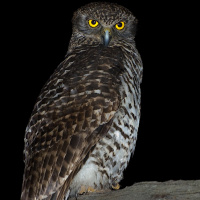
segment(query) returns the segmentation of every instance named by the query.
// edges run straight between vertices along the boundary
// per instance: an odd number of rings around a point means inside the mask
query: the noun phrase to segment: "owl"
[[[116,4],[110,3],[93,2],[78,9],[74,14],[72,19],[73,29],[66,56],[64,60],[56,69],[42,89],[34,107],[25,134],[24,160],[25,164],[22,187],[21,200],[66,200],[71,197],[90,192],[94,192],[103,191],[109,189],[119,189],[119,183],[123,177],[123,172],[126,168],[131,157],[135,149],[140,118],[141,92],[140,85],[142,81],[142,72],[143,70],[141,58],[136,48],[134,39],[136,30],[137,20],[127,8]]]

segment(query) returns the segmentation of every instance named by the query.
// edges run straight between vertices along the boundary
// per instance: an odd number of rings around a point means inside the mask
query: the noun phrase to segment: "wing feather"
[[[85,51],[76,50],[73,54],[68,55],[64,61],[60,64],[43,88],[38,98],[28,125],[26,130],[25,141],[25,168],[21,199],[44,199],[52,195],[57,191],[58,199],[62,199],[71,181],[82,165],[85,161],[90,152],[100,138],[106,133],[119,106],[121,101],[119,92],[120,82],[120,77],[122,70],[122,63],[117,62],[121,53],[118,48],[114,50],[116,54],[109,58],[110,52],[100,46],[95,48],[85,48]]]

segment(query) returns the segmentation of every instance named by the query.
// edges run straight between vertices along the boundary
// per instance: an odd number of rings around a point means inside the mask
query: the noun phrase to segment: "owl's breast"
[[[113,118],[113,121],[107,133],[104,137],[99,140],[89,158],[75,177],[71,185],[71,195],[72,195],[79,191],[82,185],[84,185],[87,187],[92,187],[98,190],[111,188],[113,184],[114,186],[121,181],[123,177],[123,171],[127,166],[131,156],[135,149],[137,137],[137,133],[139,124],[140,113],[139,108],[139,102],[137,101],[136,92],[134,88],[131,84],[133,84],[130,79],[128,83],[126,79],[127,75],[120,76],[121,85],[119,89],[120,94],[122,98],[118,109]]]
[[[118,110],[115,115],[111,126],[106,135],[98,141],[94,149],[86,162],[82,167],[75,177],[70,187],[70,196],[74,196],[75,194],[79,192],[82,186],[87,187],[85,188],[91,187],[98,190],[108,189],[115,185],[121,181],[123,177],[123,172],[126,168],[130,159],[131,155],[134,151],[136,143],[137,137],[137,122],[126,112],[125,107]]]

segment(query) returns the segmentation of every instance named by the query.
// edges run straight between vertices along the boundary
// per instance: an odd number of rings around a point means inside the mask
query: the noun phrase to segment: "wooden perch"
[[[110,191],[103,193],[92,193],[78,196],[78,200],[200,200],[200,180],[192,180],[186,181],[181,180],[177,181],[157,182],[144,182],[136,183],[133,185],[120,190],[114,191]],[[74,198],[69,199],[73,200]]]

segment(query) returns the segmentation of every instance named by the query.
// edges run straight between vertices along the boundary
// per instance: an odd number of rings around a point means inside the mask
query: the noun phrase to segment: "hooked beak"
[[[110,29],[104,29],[102,36],[103,38],[103,43],[106,48],[108,46],[111,39],[111,33]]]

